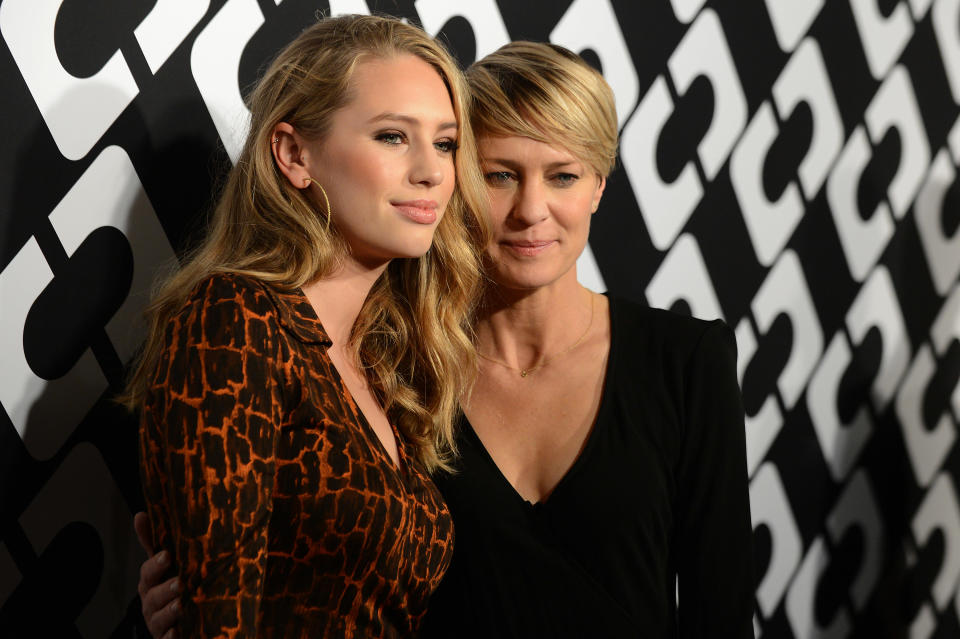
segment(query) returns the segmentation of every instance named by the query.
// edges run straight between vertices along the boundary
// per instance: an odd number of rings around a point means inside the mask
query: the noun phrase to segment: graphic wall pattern
[[[241,97],[271,54],[322,13],[382,12],[405,17],[447,41],[465,65],[512,39],[550,40],[574,49],[603,71],[615,91],[622,132],[621,153],[580,265],[582,281],[598,289],[706,318],[723,317],[736,331],[745,406],[751,498],[757,559],[755,625],[758,636],[784,638],[960,637],[960,524],[958,419],[960,415],[960,0],[396,0],[4,0],[0,6],[0,605],[0,636],[130,637],[140,621],[135,585],[141,554],[132,533],[132,513],[141,508],[134,421],[110,401],[142,334],[138,318],[154,275],[199,234],[221,173],[238,154],[247,115]]]

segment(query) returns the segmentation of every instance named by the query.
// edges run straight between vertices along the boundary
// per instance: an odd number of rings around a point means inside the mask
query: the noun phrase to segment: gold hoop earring
[[[324,230],[329,231],[332,216],[332,212],[329,199],[322,185],[312,177],[308,176],[307,180],[303,188],[308,188],[311,181],[320,189],[325,201],[327,212],[326,226]]]

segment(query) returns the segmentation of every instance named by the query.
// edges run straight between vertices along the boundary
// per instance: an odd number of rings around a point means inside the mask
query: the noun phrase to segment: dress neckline
[[[461,413],[462,424],[464,431],[477,447],[481,455],[493,470],[498,480],[512,496],[515,501],[526,509],[534,512],[541,511],[553,503],[558,493],[561,493],[565,485],[569,484],[589,458],[600,435],[599,431],[608,420],[602,419],[610,409],[610,388],[614,378],[617,336],[617,325],[614,311],[615,301],[610,298],[609,305],[610,343],[604,373],[603,387],[594,419],[581,450],[547,496],[536,502],[531,502],[523,497],[506,477],[483,443],[465,414]]]

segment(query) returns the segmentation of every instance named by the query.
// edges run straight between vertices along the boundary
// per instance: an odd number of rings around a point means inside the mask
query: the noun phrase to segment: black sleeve
[[[753,638],[752,618],[754,581],[752,559],[752,529],[750,520],[743,409],[736,374],[736,345],[733,333],[722,321],[714,321],[703,333],[685,369],[683,451],[679,460],[675,549],[678,577],[678,635],[683,639]]]

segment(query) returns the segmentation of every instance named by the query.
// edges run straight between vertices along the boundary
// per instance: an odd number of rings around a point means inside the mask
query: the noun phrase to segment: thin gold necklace
[[[513,366],[501,360],[495,359],[485,355],[477,351],[478,356],[491,362],[519,372],[521,377],[526,377],[545,366],[549,362],[568,353],[578,346],[585,338],[588,334],[592,325],[594,314],[594,295],[590,292],[590,316],[587,328],[574,343],[562,351],[551,356],[544,358],[536,365],[526,369]]]

